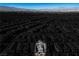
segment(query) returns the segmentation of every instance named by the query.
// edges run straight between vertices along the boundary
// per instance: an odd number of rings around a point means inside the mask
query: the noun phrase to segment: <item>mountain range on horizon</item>
[[[17,11],[21,11],[28,12],[26,11],[33,12],[79,12],[79,8],[73,7],[75,8],[58,8],[46,9],[34,9],[22,8],[13,7],[5,6],[0,6],[0,12],[5,12],[9,11],[7,12]]]
[[[0,6],[0,11],[7,12],[5,11],[10,11],[8,12],[13,11],[28,11],[26,10],[30,11],[32,9],[28,9],[20,8],[12,7],[4,6]]]

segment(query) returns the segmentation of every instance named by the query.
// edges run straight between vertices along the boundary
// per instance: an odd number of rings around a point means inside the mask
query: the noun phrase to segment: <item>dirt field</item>
[[[6,56],[4,55],[11,56],[33,56],[34,54],[34,49],[35,43],[39,40],[44,41],[46,44],[47,49],[46,50],[46,55],[49,56],[72,56],[79,55],[79,13],[75,12],[70,13],[72,12],[64,13],[65,12],[60,13],[56,12],[58,13],[39,13],[23,12],[0,12],[0,55]]]

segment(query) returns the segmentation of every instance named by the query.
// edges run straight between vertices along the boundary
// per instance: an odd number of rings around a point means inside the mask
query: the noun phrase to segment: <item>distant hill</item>
[[[4,6],[0,6],[0,12],[4,12],[9,11],[7,12],[18,11],[31,12],[79,12],[79,8],[58,8],[46,9],[30,9],[20,8],[12,7]]]
[[[6,12],[7,10],[8,12],[15,11],[33,11],[31,9],[27,9],[19,8],[12,7],[4,6],[0,6],[0,11]]]

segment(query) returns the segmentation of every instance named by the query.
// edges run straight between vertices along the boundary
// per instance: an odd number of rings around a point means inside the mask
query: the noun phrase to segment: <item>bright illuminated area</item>
[[[46,44],[39,40],[40,41],[36,42],[35,49],[35,55],[38,56],[45,56],[46,50]]]

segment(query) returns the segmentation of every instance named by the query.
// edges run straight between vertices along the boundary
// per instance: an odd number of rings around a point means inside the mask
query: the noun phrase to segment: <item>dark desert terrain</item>
[[[44,41],[47,45],[46,56],[79,56],[79,12],[50,12],[52,13],[44,12],[45,13],[41,12],[37,13],[39,12],[0,12],[0,56],[34,56],[34,48],[36,41],[40,40]]]

